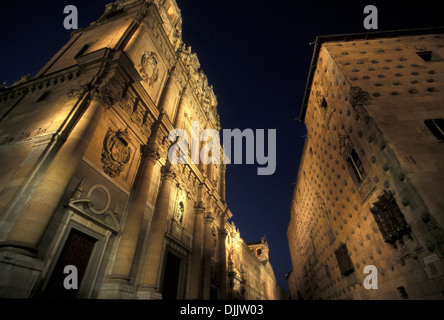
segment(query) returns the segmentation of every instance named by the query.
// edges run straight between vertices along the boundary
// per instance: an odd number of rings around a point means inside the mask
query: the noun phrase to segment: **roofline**
[[[261,237],[261,240],[249,242],[246,242],[247,245],[265,244],[267,244],[268,247],[268,242],[264,234],[264,237]]]
[[[301,111],[299,118],[300,121],[304,122],[307,107],[313,79],[321,46],[324,42],[343,41],[364,40],[382,38],[389,38],[402,36],[417,35],[440,33],[444,33],[444,26],[437,27],[420,28],[412,29],[408,29],[385,31],[358,33],[345,34],[331,35],[317,36],[314,43],[315,45],[312,58],[304,94]]]

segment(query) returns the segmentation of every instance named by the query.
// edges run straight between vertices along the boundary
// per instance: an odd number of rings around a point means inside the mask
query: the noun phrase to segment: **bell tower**
[[[269,249],[267,240],[265,236],[263,237],[262,237],[260,241],[247,243],[247,244],[250,249],[255,255],[259,260],[261,262],[264,264],[269,261]]]

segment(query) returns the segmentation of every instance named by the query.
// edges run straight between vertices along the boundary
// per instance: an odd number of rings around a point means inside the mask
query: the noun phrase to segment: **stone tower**
[[[260,241],[247,243],[247,244],[250,249],[262,263],[265,263],[269,261],[269,250],[268,243],[265,237],[265,235]]]
[[[307,134],[291,207],[291,218],[287,231],[293,267],[287,276],[292,298],[315,299],[442,299],[444,290],[444,213],[443,209],[444,171],[444,103],[444,41],[443,28],[424,29],[317,37],[300,119],[307,126]],[[377,288],[367,289],[364,284],[368,264],[377,268]]]
[[[233,223],[226,225],[227,235],[227,241],[226,245],[227,251],[227,271],[229,284],[228,299],[241,300],[245,299],[252,300],[284,300],[288,299],[288,295],[281,287],[277,285],[275,275],[269,259],[269,251],[268,244],[264,236],[260,241],[246,243],[240,236],[240,232]]]

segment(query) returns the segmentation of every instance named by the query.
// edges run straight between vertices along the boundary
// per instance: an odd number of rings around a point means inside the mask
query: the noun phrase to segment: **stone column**
[[[221,166],[220,187],[219,194],[220,192],[221,201],[225,202],[225,178],[226,166],[227,165],[223,164]]]
[[[226,264],[227,266],[226,246],[226,242],[227,232],[225,229],[225,218],[223,214],[221,225],[221,229],[219,232],[219,259],[220,284],[220,288],[219,292],[220,294],[218,298],[222,300],[226,300],[228,296],[227,287],[227,269]]]
[[[76,171],[81,160],[100,122],[105,109],[103,101],[103,96],[96,92],[91,99],[83,114],[82,114],[58,152],[42,179],[25,206],[8,236],[7,240],[7,244],[11,246],[15,246],[32,251],[35,251],[64,195],[67,188],[72,177]]]
[[[193,249],[191,258],[190,269],[191,269],[190,274],[189,297],[191,299],[201,299],[201,291],[202,277],[201,279],[203,262],[202,259],[203,255],[204,227],[204,219],[205,209],[199,202],[195,208],[195,222],[193,240]]]
[[[174,74],[176,70],[176,66],[174,65],[169,71],[167,77],[168,77],[165,84],[159,103],[160,110],[165,112],[165,113],[171,121],[172,122],[174,110],[176,103],[176,93],[174,89],[173,78],[174,78]]]
[[[189,85],[186,85],[179,94],[179,99],[178,108],[175,116],[174,123],[174,128],[179,129],[177,128],[181,128],[185,127],[183,125],[184,112],[185,104],[184,94],[185,96],[188,86]]]
[[[168,215],[169,210],[170,198],[173,182],[175,174],[169,164],[162,167],[161,174],[161,178],[162,182],[157,199],[154,211],[150,237],[147,250],[147,256],[145,264],[141,287],[151,290],[153,289],[158,290],[158,281],[160,270],[163,246]]]
[[[202,300],[209,300],[210,296],[211,272],[211,261],[213,240],[212,229],[214,219],[211,215],[207,215],[205,219],[204,249],[203,264],[202,272],[203,276],[202,287]]]
[[[133,265],[136,248],[140,232],[147,201],[150,194],[154,168],[160,156],[152,142],[151,144],[143,147],[141,151],[142,159],[139,169],[140,170],[135,184],[133,187],[133,193],[131,202],[128,211],[128,215],[120,242],[111,278],[125,280],[130,280],[131,269]]]

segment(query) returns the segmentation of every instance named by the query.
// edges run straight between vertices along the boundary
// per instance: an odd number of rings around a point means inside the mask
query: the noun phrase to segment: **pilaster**
[[[0,297],[3,293],[8,297],[18,297],[22,298],[29,297],[34,286],[43,269],[44,263],[38,256],[38,246],[48,227],[54,214],[61,202],[71,179],[76,171],[90,141],[96,130],[105,110],[101,94],[90,92],[89,98],[82,103],[87,103],[84,111],[74,126],[52,161],[42,179],[21,211],[7,237],[6,241],[0,244],[1,255],[0,262],[0,279],[15,279],[19,284],[10,285],[3,283],[0,288]]]
[[[211,263],[212,249],[213,241],[212,230],[214,219],[212,215],[208,214],[205,218],[204,250],[203,263],[202,274],[203,272],[202,291],[202,299],[209,300],[210,296],[211,268]]]
[[[189,298],[192,299],[201,299],[202,273],[202,266],[204,234],[204,219],[205,209],[199,201],[195,208],[195,221],[193,241],[193,249],[192,253],[190,266],[191,270],[190,275]]]
[[[112,279],[122,281],[130,281],[130,275],[133,265],[135,252],[141,229],[143,217],[147,201],[150,194],[150,189],[155,165],[160,156],[155,146],[151,145],[141,146],[141,155],[142,161],[139,170],[138,177],[134,186],[132,199],[128,211],[128,215],[120,242],[118,251],[113,270]]]
[[[142,280],[139,290],[140,294],[144,294],[145,291],[155,292],[159,293],[159,281],[161,270],[161,263],[164,251],[164,241],[170,202],[170,198],[172,189],[173,181],[175,178],[175,173],[172,169],[169,163],[161,168],[161,185],[155,206],[149,241],[148,245],[147,254]]]
[[[80,162],[93,135],[100,122],[104,109],[103,98],[102,94],[94,93],[91,98],[88,106],[71,132],[55,157],[33,194],[29,201],[25,206],[9,234],[7,238],[7,244],[3,243],[0,246],[17,246],[23,248],[27,248],[30,252],[35,251],[53,215],[64,195],[67,187]]]
[[[221,220],[221,228],[219,231],[219,266],[220,278],[219,299],[223,300],[227,299],[227,267],[226,244],[226,238],[228,234],[225,228],[226,219],[223,213]]]

